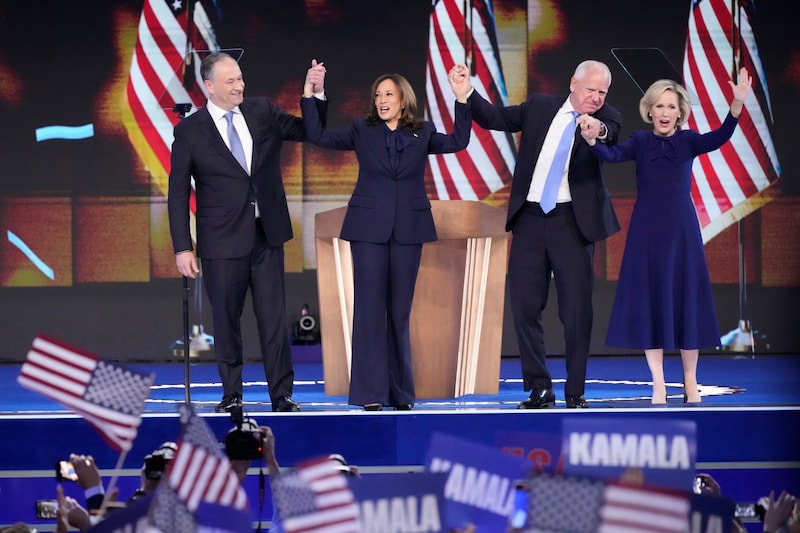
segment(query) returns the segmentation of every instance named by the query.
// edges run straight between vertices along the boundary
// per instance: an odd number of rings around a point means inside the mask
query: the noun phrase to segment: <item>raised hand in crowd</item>
[[[262,455],[267,465],[269,474],[272,475],[276,475],[280,473],[280,467],[275,452],[275,437],[270,427],[266,426],[260,426],[259,430],[262,440]]]
[[[58,508],[57,515],[56,532],[61,533],[68,531],[70,526],[76,528],[83,533],[91,527],[91,522],[89,512],[78,503],[74,498],[64,495],[62,485],[56,485]]]
[[[800,523],[798,523],[797,498],[783,490],[776,501],[775,492],[771,491],[768,498],[764,517],[763,530],[764,533],[792,532],[800,530]]]
[[[76,482],[81,488],[85,490],[91,487],[101,485],[102,482],[98,467],[96,465],[94,458],[90,455],[86,455],[70,454],[69,461],[72,465],[78,478]]]

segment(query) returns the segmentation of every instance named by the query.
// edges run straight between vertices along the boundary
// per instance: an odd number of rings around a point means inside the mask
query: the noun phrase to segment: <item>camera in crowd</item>
[[[226,436],[225,441],[225,447],[228,458],[232,460],[249,460],[260,459],[262,455],[264,437],[259,428],[258,424],[254,419],[248,418],[244,418],[242,406],[234,406],[231,410],[231,418],[236,427],[230,430]]]
[[[154,480],[160,480],[162,477],[169,463],[174,457],[177,450],[177,445],[173,442],[163,442],[160,447],[144,458],[144,474],[147,479]]]
[[[300,312],[300,316],[293,326],[293,344],[307,345],[318,344],[320,341],[320,333],[317,320],[310,312],[308,305],[304,304]]]

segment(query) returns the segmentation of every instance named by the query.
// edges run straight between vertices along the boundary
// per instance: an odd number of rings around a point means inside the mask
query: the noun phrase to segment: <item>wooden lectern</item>
[[[502,337],[508,238],[504,228],[505,211],[479,201],[431,201],[438,241],[424,244],[412,308],[410,329],[413,369],[417,398],[451,398],[469,394],[494,394],[498,393]],[[317,213],[315,220],[315,239],[325,393],[329,395],[347,395],[349,391],[353,297],[353,275],[349,242],[338,238],[347,207]]]

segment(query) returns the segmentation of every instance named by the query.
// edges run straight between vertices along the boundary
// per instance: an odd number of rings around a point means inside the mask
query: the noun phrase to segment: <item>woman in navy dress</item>
[[[424,175],[429,153],[453,153],[467,147],[470,138],[471,114],[466,98],[470,86],[467,75],[458,72],[450,74],[449,79],[456,98],[452,135],[437,132],[433,123],[419,119],[417,101],[413,90],[405,77],[395,74],[385,74],[376,79],[371,88],[369,109],[365,118],[355,119],[350,127],[324,130],[315,106],[310,83],[306,83],[301,103],[306,139],[320,147],[355,151],[359,166],[358,178],[343,221],[340,237],[350,242],[353,264],[354,287],[351,373],[349,403],[376,411],[388,406],[401,410],[410,410],[416,401],[410,347],[410,314],[423,243],[437,240],[437,235],[424,183]]]
[[[640,113],[644,122],[653,124],[653,131],[636,131],[625,141],[616,145],[597,143],[590,133],[582,132],[593,153],[601,160],[613,163],[632,160],[636,162],[637,197],[631,219],[606,341],[609,346],[643,349],[653,380],[652,404],[666,404],[666,388],[663,366],[664,350],[680,350],[683,368],[684,402],[697,405],[701,402],[696,375],[700,348],[719,346],[720,338],[711,286],[700,229],[691,195],[692,166],[695,156],[718,149],[732,136],[751,85],[751,78],[743,67],[736,83],[729,81],[733,95],[729,113],[719,128],[704,134],[680,128],[687,120],[690,110],[690,101],[685,88],[671,80],[658,80],[650,86],[640,101]]]

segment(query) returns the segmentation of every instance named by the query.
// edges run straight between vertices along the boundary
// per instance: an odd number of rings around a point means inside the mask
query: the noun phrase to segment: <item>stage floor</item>
[[[698,379],[704,406],[800,406],[800,355],[742,355],[720,354],[700,357]],[[650,376],[643,356],[595,356],[590,358],[587,371],[586,397],[592,408],[648,407],[651,390]],[[497,395],[472,394],[455,398],[419,399],[414,410],[447,409],[514,409],[527,395],[523,390],[518,358],[504,358],[501,363]],[[320,363],[295,362],[294,397],[306,412],[360,410],[358,406],[347,405],[347,396],[330,396],[325,394],[322,367]],[[177,405],[186,401],[185,377],[187,368],[181,361],[172,363],[128,366],[157,376],[146,406],[146,412],[176,412]],[[57,403],[18,385],[19,365],[2,365],[0,369],[0,383],[8,384],[0,389],[0,413],[58,413],[66,410]],[[190,381],[189,400],[200,411],[211,412],[222,396],[216,365],[210,362],[192,361],[189,370]],[[247,411],[260,412],[271,411],[263,368],[260,364],[249,363],[244,368],[244,406]],[[666,356],[665,373],[668,385],[668,403],[672,408],[682,405],[683,392],[681,363],[679,356]],[[563,386],[566,375],[564,358],[555,357],[548,360],[558,400],[557,406],[563,407]]]

